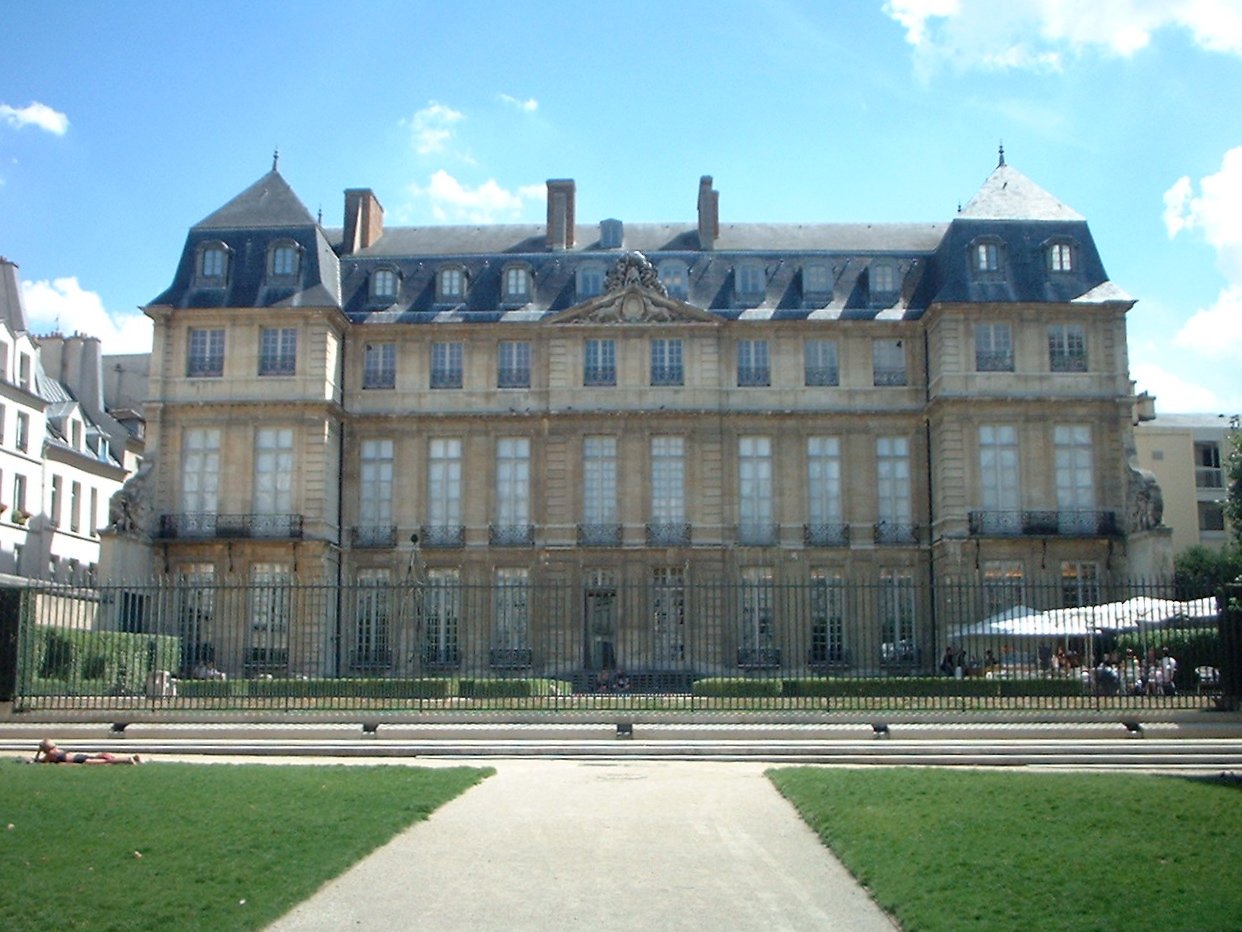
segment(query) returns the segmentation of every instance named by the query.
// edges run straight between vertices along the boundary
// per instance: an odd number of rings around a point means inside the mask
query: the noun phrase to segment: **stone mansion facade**
[[[656,626],[644,665],[676,664],[695,613],[686,606],[694,587],[733,584],[743,594],[714,670],[758,665],[782,638],[772,594],[785,585],[830,587],[849,580],[892,592],[877,617],[834,618],[831,645],[875,643],[850,655],[862,670],[928,638],[919,604],[929,579],[952,574],[992,582],[1021,602],[1023,580],[1052,575],[1088,601],[1113,580],[1165,568],[1157,488],[1132,465],[1134,396],[1127,365],[1126,316],[1134,301],[1109,280],[1086,221],[1003,161],[948,223],[722,223],[712,178],[699,181],[696,223],[578,223],[573,180],[548,181],[546,224],[386,228],[380,200],[368,189],[346,190],[343,227],[326,228],[309,213],[276,169],[190,229],[172,285],[144,308],[155,324],[145,443],[150,463],[118,531],[150,548],[150,571],[204,584],[232,577],[262,586],[306,579],[381,589],[415,576],[441,596],[479,585],[491,593],[478,612],[486,648],[474,654],[444,641],[457,632],[421,633],[422,655],[393,654],[392,616],[365,599],[347,600],[313,640],[336,649],[298,652],[295,617],[275,626],[251,617],[239,639],[246,663],[275,658],[293,673],[439,665],[537,667],[542,624],[559,624],[570,653],[542,667],[602,669],[614,664],[627,627]],[[528,594],[544,583],[582,594],[556,617],[531,610]],[[623,604],[634,586],[661,596],[637,608]]]

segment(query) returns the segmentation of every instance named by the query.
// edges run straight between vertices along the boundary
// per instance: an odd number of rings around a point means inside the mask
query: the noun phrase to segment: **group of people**
[[[1149,648],[1142,662],[1133,649],[1127,649],[1124,654],[1114,653],[1105,654],[1093,672],[1096,690],[1101,693],[1110,695],[1123,694],[1128,695],[1171,696],[1176,694],[1177,662],[1166,645],[1158,654],[1156,648]]]

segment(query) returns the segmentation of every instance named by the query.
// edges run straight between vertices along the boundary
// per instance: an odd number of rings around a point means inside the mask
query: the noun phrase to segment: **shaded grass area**
[[[32,766],[3,761],[0,772],[0,927],[10,930],[42,928],[137,929],[171,928],[252,929],[264,927],[378,846],[494,771],[469,768],[424,769],[401,766],[305,766],[158,764],[136,767]]]
[[[1032,774],[923,769],[830,770],[819,768],[790,768],[768,772],[772,780],[829,847],[906,930],[1100,930],[1159,928],[1165,931],[1242,929],[1242,888],[1235,875],[1242,852],[1242,782],[1232,778],[1200,779],[1129,774]]]

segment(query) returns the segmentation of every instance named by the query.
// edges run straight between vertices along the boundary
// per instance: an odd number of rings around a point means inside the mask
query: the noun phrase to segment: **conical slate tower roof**
[[[1085,218],[1061,202],[1002,160],[958,216],[967,219],[990,220],[1022,220],[1083,221]]]
[[[206,218],[195,225],[192,229],[235,229],[255,227],[273,228],[316,225],[315,220],[277,170],[274,169]]]

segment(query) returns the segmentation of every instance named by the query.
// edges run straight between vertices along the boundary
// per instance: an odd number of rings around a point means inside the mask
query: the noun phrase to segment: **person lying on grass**
[[[131,765],[141,763],[141,759],[137,754],[130,756],[120,756],[105,752],[93,754],[79,753],[71,754],[57,747],[53,740],[44,738],[41,742],[33,760],[34,763],[50,763],[57,764],[61,763],[80,764],[116,764]]]

